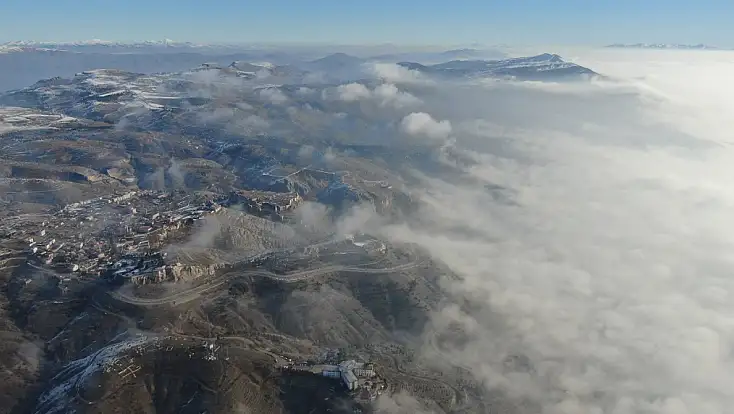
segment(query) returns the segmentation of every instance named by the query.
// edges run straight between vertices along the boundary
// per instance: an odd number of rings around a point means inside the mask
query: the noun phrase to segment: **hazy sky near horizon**
[[[0,42],[17,40],[68,41],[95,39],[119,41],[171,39],[181,41],[208,42],[291,42],[437,44],[531,44],[538,43],[575,44],[638,43],[702,43],[727,47],[734,46],[734,27],[730,23],[734,10],[734,3],[730,0],[531,0],[510,1],[476,0],[307,0],[281,0],[259,1],[237,0],[128,0],[120,3],[101,0],[3,0],[0,16]]]

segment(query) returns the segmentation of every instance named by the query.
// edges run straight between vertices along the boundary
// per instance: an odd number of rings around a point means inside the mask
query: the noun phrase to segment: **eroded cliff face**
[[[181,281],[194,280],[203,277],[215,275],[216,271],[224,267],[224,265],[213,264],[207,265],[191,265],[175,264],[169,268],[165,269],[170,281]]]
[[[192,281],[202,277],[214,276],[218,270],[224,267],[224,265],[215,264],[207,265],[187,265],[176,263],[157,270],[153,272],[133,276],[129,279],[132,283],[141,285],[153,283],[174,282],[179,282]]]

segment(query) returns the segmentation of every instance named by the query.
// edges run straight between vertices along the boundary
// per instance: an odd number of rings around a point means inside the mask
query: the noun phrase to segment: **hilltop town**
[[[167,265],[164,260],[167,253],[158,251],[170,241],[185,238],[196,222],[207,216],[219,213],[223,207],[240,206],[250,213],[276,220],[283,220],[283,213],[296,207],[300,199],[297,194],[292,196],[262,192],[239,192],[224,196],[162,192],[146,190],[128,192],[115,196],[105,196],[66,205],[38,220],[24,222],[24,226],[17,226],[15,221],[0,223],[0,230],[6,237],[23,240],[27,245],[31,259],[60,273],[84,277],[106,275],[128,278],[132,280],[175,278],[176,264]]]

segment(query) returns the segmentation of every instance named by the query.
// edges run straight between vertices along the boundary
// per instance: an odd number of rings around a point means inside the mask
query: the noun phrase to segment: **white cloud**
[[[264,88],[259,91],[259,96],[263,99],[269,101],[274,104],[281,104],[287,102],[289,99],[283,92],[276,88]]]
[[[253,108],[245,103],[238,104],[236,108],[219,107],[210,112],[196,112],[197,121],[211,126],[216,125],[220,125],[230,133],[237,134],[252,134],[263,133],[269,129],[270,123],[265,119],[255,114],[247,113],[248,110]]]
[[[450,121],[446,120],[438,121],[434,119],[431,115],[423,112],[419,112],[409,114],[402,119],[400,126],[403,131],[409,135],[424,136],[435,139],[446,139],[452,133],[452,127]]]
[[[393,84],[381,84],[374,89],[373,94],[374,97],[379,100],[381,106],[392,106],[398,108],[414,105],[421,103],[419,99],[407,92],[401,91]]]
[[[370,89],[364,85],[359,83],[349,83],[330,89],[323,90],[322,98],[326,100],[338,100],[347,102],[364,101],[368,101],[373,102],[382,107],[401,108],[420,104],[421,100],[409,93],[401,90],[393,84],[388,83],[379,85],[373,89]]]
[[[430,113],[412,113],[400,122],[404,133],[456,139],[456,150],[477,163],[464,169],[462,180],[428,174],[422,196],[425,205],[415,219],[420,223],[386,228],[388,236],[420,244],[462,277],[461,281],[445,280],[445,288],[464,306],[448,305],[435,315],[423,338],[423,356],[430,361],[443,361],[468,369],[489,388],[533,402],[542,413],[666,413],[727,413],[734,402],[734,280],[731,276],[734,217],[734,149],[726,144],[733,107],[725,98],[734,94],[732,54],[681,54],[651,63],[656,54],[634,56],[590,55],[594,69],[620,78],[603,84],[571,85],[501,84],[486,88],[437,85],[430,99],[420,95]],[[463,340],[452,346],[436,337],[460,326]]]
[[[366,99],[371,97],[371,91],[365,86],[361,84],[357,83],[352,83],[338,86],[336,89],[338,95],[338,99],[349,102],[350,101],[357,101],[362,99]]]
[[[734,88],[734,81],[730,74],[733,56],[731,52],[721,51],[700,52],[696,51],[618,51],[614,53],[588,53],[576,59],[580,64],[587,64],[602,68],[609,75],[623,78],[646,91],[654,97],[651,115],[676,126],[686,132],[718,142],[732,142],[729,119],[734,119],[734,106],[731,99],[731,92]]]
[[[390,83],[430,83],[430,81],[417,71],[408,69],[399,65],[391,63],[376,63],[368,70],[376,77]]]

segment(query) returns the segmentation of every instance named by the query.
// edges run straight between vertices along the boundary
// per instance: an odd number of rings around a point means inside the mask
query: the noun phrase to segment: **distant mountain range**
[[[564,80],[578,80],[600,75],[592,70],[564,60],[558,55],[547,53],[535,56],[490,60],[468,59],[455,59],[435,64],[426,64],[413,61],[397,61],[397,65],[419,72],[425,75],[449,79],[474,78],[508,78],[520,80],[555,81]],[[365,64],[384,61],[382,56],[366,58],[361,58],[342,53],[335,53],[319,59],[301,64],[300,68],[311,71],[340,72],[345,76],[353,75],[362,71]],[[444,52],[441,56],[453,56],[474,53],[468,50]]]
[[[419,62],[423,64],[437,63],[457,59],[504,58],[505,54],[497,50],[484,50],[468,48],[445,50],[438,50],[423,48],[403,49],[393,46],[345,46],[337,48],[340,53],[323,57],[335,49],[317,45],[307,46],[287,46],[275,48],[271,45],[243,44],[202,44],[165,39],[158,41],[145,41],[129,43],[100,40],[91,40],[68,42],[17,41],[0,44],[0,91],[22,88],[38,80],[58,76],[66,77],[88,70],[111,68],[138,73],[153,73],[186,71],[207,61],[223,67],[234,61],[245,62],[270,62],[289,71],[295,69],[311,72],[328,72],[327,81],[352,79],[356,71],[362,71],[365,62],[379,62],[396,63],[402,61]]]
[[[624,44],[617,43],[615,44],[607,45],[606,48],[615,48],[638,49],[672,49],[695,50],[719,50],[720,48],[708,45],[702,44],[688,45],[690,44],[667,44],[653,43],[655,44],[646,43]]]
[[[43,41],[13,41],[0,44],[0,54],[5,53],[39,51],[64,51],[82,53],[164,52],[215,52],[255,50],[264,50],[270,48],[264,46],[235,44],[182,42],[169,39],[132,42],[121,42],[92,39],[88,40],[65,42]],[[422,62],[440,59],[468,59],[485,58],[499,59],[507,56],[499,50],[484,50],[469,48],[460,48],[438,52],[407,52],[377,53],[371,58],[387,61],[413,60]],[[653,49],[699,49],[714,50],[723,48],[704,44],[635,43],[614,43],[603,47],[610,48]]]
[[[128,43],[108,41],[96,39],[79,41],[69,42],[49,42],[27,41],[14,41],[0,44],[0,53],[17,52],[39,50],[73,51],[78,52],[112,52],[116,49],[120,50],[139,49],[174,49],[178,50],[193,49],[211,48],[211,45],[201,44],[197,44],[189,42],[178,42],[168,39],[157,41],[145,41]],[[218,46],[217,47],[222,48],[227,47],[227,45]]]
[[[545,54],[532,57],[509,59],[501,51],[466,48],[447,50],[393,50],[389,53],[382,53],[378,50],[358,50],[353,54],[344,52],[352,49],[346,47],[338,52],[324,56],[323,51],[313,48],[299,48],[276,50],[267,46],[219,45],[198,44],[168,40],[127,43],[91,40],[76,42],[44,42],[22,41],[0,44],[0,91],[22,88],[37,81],[57,76],[68,77],[81,72],[99,69],[115,69],[128,72],[149,74],[187,71],[206,62],[222,68],[234,62],[243,67],[230,67],[229,71],[239,71],[240,75],[248,77],[268,75],[286,79],[273,79],[274,83],[292,82],[296,76],[304,83],[328,83],[360,80],[371,76],[369,65],[376,63],[394,63],[431,75],[454,77],[493,77],[541,80],[569,79],[583,75],[596,75],[593,71],[562,60],[558,55]],[[254,68],[243,62],[270,62],[268,68]]]
[[[0,44],[0,54],[9,53],[47,51],[57,51],[81,53],[179,53],[183,52],[200,53],[217,53],[272,52],[276,49],[271,45],[248,44],[206,43],[181,42],[168,39],[132,42],[119,42],[93,39],[79,41],[65,42],[43,41],[13,41]],[[351,46],[335,47],[343,52],[363,56],[369,56],[384,61],[414,60],[423,62],[430,61],[444,61],[450,59],[485,58],[501,58],[507,56],[502,52],[496,49],[484,49],[462,48],[449,50],[413,49],[407,49],[387,45],[383,48],[376,46]],[[284,46],[280,45],[277,50],[293,55],[304,55],[311,54],[313,59],[327,50],[325,46],[313,45],[306,45]]]
[[[505,78],[513,78],[521,80],[549,80],[553,81],[579,79],[601,75],[592,70],[573,63],[564,61],[559,55],[547,53],[535,56],[498,60],[455,60],[433,65],[424,65],[412,62],[400,62],[400,66],[426,74],[449,78],[473,78],[482,77]]]

